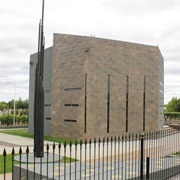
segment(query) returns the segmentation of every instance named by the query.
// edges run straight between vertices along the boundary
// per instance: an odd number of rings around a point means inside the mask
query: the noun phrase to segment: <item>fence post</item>
[[[6,158],[7,154],[5,148],[4,149],[3,153],[4,163],[4,180],[6,180]]]
[[[140,180],[143,180],[143,165],[144,151],[144,133],[141,133],[141,154],[140,167]]]
[[[148,156],[146,159],[146,180],[149,180],[149,174],[150,162],[150,158]]]

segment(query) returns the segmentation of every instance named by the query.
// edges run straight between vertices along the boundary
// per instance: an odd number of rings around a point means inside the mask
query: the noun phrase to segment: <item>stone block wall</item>
[[[162,113],[161,102],[163,105],[163,99],[162,94],[160,101],[159,86],[159,82],[163,83],[163,60],[158,47],[139,44],[112,40],[103,39],[92,37],[87,37],[70,35],[54,34],[53,52],[52,59],[51,114],[51,135],[59,137],[74,139],[79,139],[109,136],[122,134],[128,132],[128,133],[156,130],[162,128]],[[143,103],[144,90],[145,92],[145,109]],[[161,90],[163,93],[163,85]],[[145,115],[142,114],[145,110]]]

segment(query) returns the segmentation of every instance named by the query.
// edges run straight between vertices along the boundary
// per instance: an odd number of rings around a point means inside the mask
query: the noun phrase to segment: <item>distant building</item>
[[[159,47],[127,42],[90,37],[72,35],[54,34],[53,46],[45,50],[44,75],[45,101],[45,133],[57,137],[61,137],[73,139],[79,139],[108,136],[122,134],[127,132],[131,133],[162,129],[164,122],[164,118],[163,114],[164,110],[164,62]],[[29,102],[29,131],[33,132],[33,120],[35,67],[37,60],[37,53],[30,56],[30,79]]]

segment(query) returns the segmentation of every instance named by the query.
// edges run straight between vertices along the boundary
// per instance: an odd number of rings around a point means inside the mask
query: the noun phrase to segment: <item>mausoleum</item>
[[[45,112],[44,117],[45,129],[45,133],[56,137],[60,137],[72,139],[79,139],[112,136],[127,133],[131,133],[154,130],[159,130],[163,128],[164,120],[163,109],[164,101],[164,61],[158,46],[146,45],[135,43],[91,37],[72,35],[58,34],[54,34],[53,46],[45,50],[44,68]],[[37,53],[30,55],[30,74],[29,107],[29,131],[33,133],[33,126],[34,122],[33,118],[34,110],[34,92],[35,70],[37,59]]]

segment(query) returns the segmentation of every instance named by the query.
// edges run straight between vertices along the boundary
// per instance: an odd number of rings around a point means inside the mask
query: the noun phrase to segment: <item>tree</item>
[[[22,109],[23,105],[23,103],[22,98],[19,98],[17,102],[16,100],[16,109]]]
[[[28,109],[28,100],[24,100],[24,102],[20,97],[17,102],[16,100],[16,108],[19,109]]]
[[[13,109],[14,107],[14,100],[12,98],[12,100],[8,102],[8,105],[9,109]]]
[[[166,106],[166,112],[180,112],[180,98],[178,99],[177,97],[173,97],[171,100],[171,102],[170,100]]]
[[[0,102],[0,109],[1,111],[5,109],[8,109],[8,104],[5,102]]]
[[[27,99],[26,100],[22,100],[21,96],[18,100],[16,100],[15,104],[16,102],[16,109],[28,109],[28,103],[29,103]],[[10,109],[13,109],[14,107],[14,101],[12,98],[12,100],[8,102],[8,105]]]

